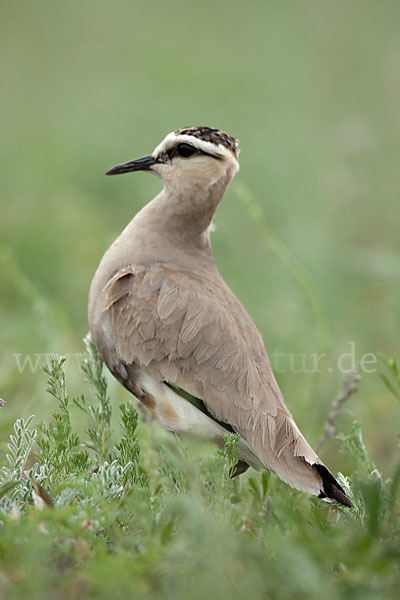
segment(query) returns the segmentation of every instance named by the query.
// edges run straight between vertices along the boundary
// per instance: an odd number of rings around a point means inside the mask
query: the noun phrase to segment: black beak
[[[113,175],[125,173],[133,171],[147,170],[151,169],[152,166],[158,162],[152,155],[148,155],[143,157],[121,164],[114,166],[106,172],[106,175]]]

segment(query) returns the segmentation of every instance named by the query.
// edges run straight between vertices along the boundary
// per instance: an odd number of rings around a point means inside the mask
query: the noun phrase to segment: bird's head
[[[169,133],[151,154],[113,167],[105,174],[112,175],[136,171],[147,171],[160,177],[167,189],[182,191],[195,188],[204,190],[217,186],[225,189],[239,168],[238,157],[238,140],[219,130],[207,127],[187,127]]]

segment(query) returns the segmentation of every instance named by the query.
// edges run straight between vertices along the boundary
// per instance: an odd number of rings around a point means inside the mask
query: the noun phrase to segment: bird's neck
[[[175,186],[173,182],[167,183],[164,189],[144,210],[147,217],[154,227],[161,228],[180,238],[185,238],[185,242],[198,238],[202,238],[209,228],[216,209],[224,194],[230,178],[219,179],[206,185],[189,181],[186,185],[182,182]]]
[[[192,265],[194,259],[198,268],[202,266],[207,269],[214,268],[215,264],[210,241],[210,225],[217,206],[223,195],[229,181],[225,185],[217,183],[204,189],[197,188],[193,185],[185,187],[181,185],[178,191],[172,187],[167,185],[161,193],[157,196],[138,213],[108,250],[108,264],[114,266],[114,256],[118,257],[119,263],[122,255],[125,265],[136,263],[145,264],[161,261],[172,262],[183,265]]]

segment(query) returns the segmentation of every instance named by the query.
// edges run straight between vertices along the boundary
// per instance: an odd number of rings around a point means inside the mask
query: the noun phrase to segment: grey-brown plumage
[[[274,376],[260,335],[248,314],[223,280],[216,266],[210,245],[210,224],[216,208],[237,169],[237,140],[211,127],[182,128],[169,134],[151,155],[111,168],[109,175],[136,170],[148,170],[160,177],[164,185],[163,191],[140,211],[105,254],[92,282],[89,301],[89,322],[94,342],[110,370],[121,383],[149,407],[164,427],[178,434],[190,434],[221,443],[224,431],[237,431],[241,437],[239,444],[241,459],[232,475],[242,473],[248,466],[271,469],[293,487],[351,506],[343,490],[303,437],[286,406]]]

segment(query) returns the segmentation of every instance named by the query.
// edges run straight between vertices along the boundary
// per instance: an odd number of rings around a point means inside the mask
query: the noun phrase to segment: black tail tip
[[[325,466],[320,464],[314,464],[314,466],[317,470],[322,479],[323,486],[323,490],[318,497],[321,498],[328,498],[337,502],[347,507],[351,508],[352,504],[346,495],[343,489]]]

